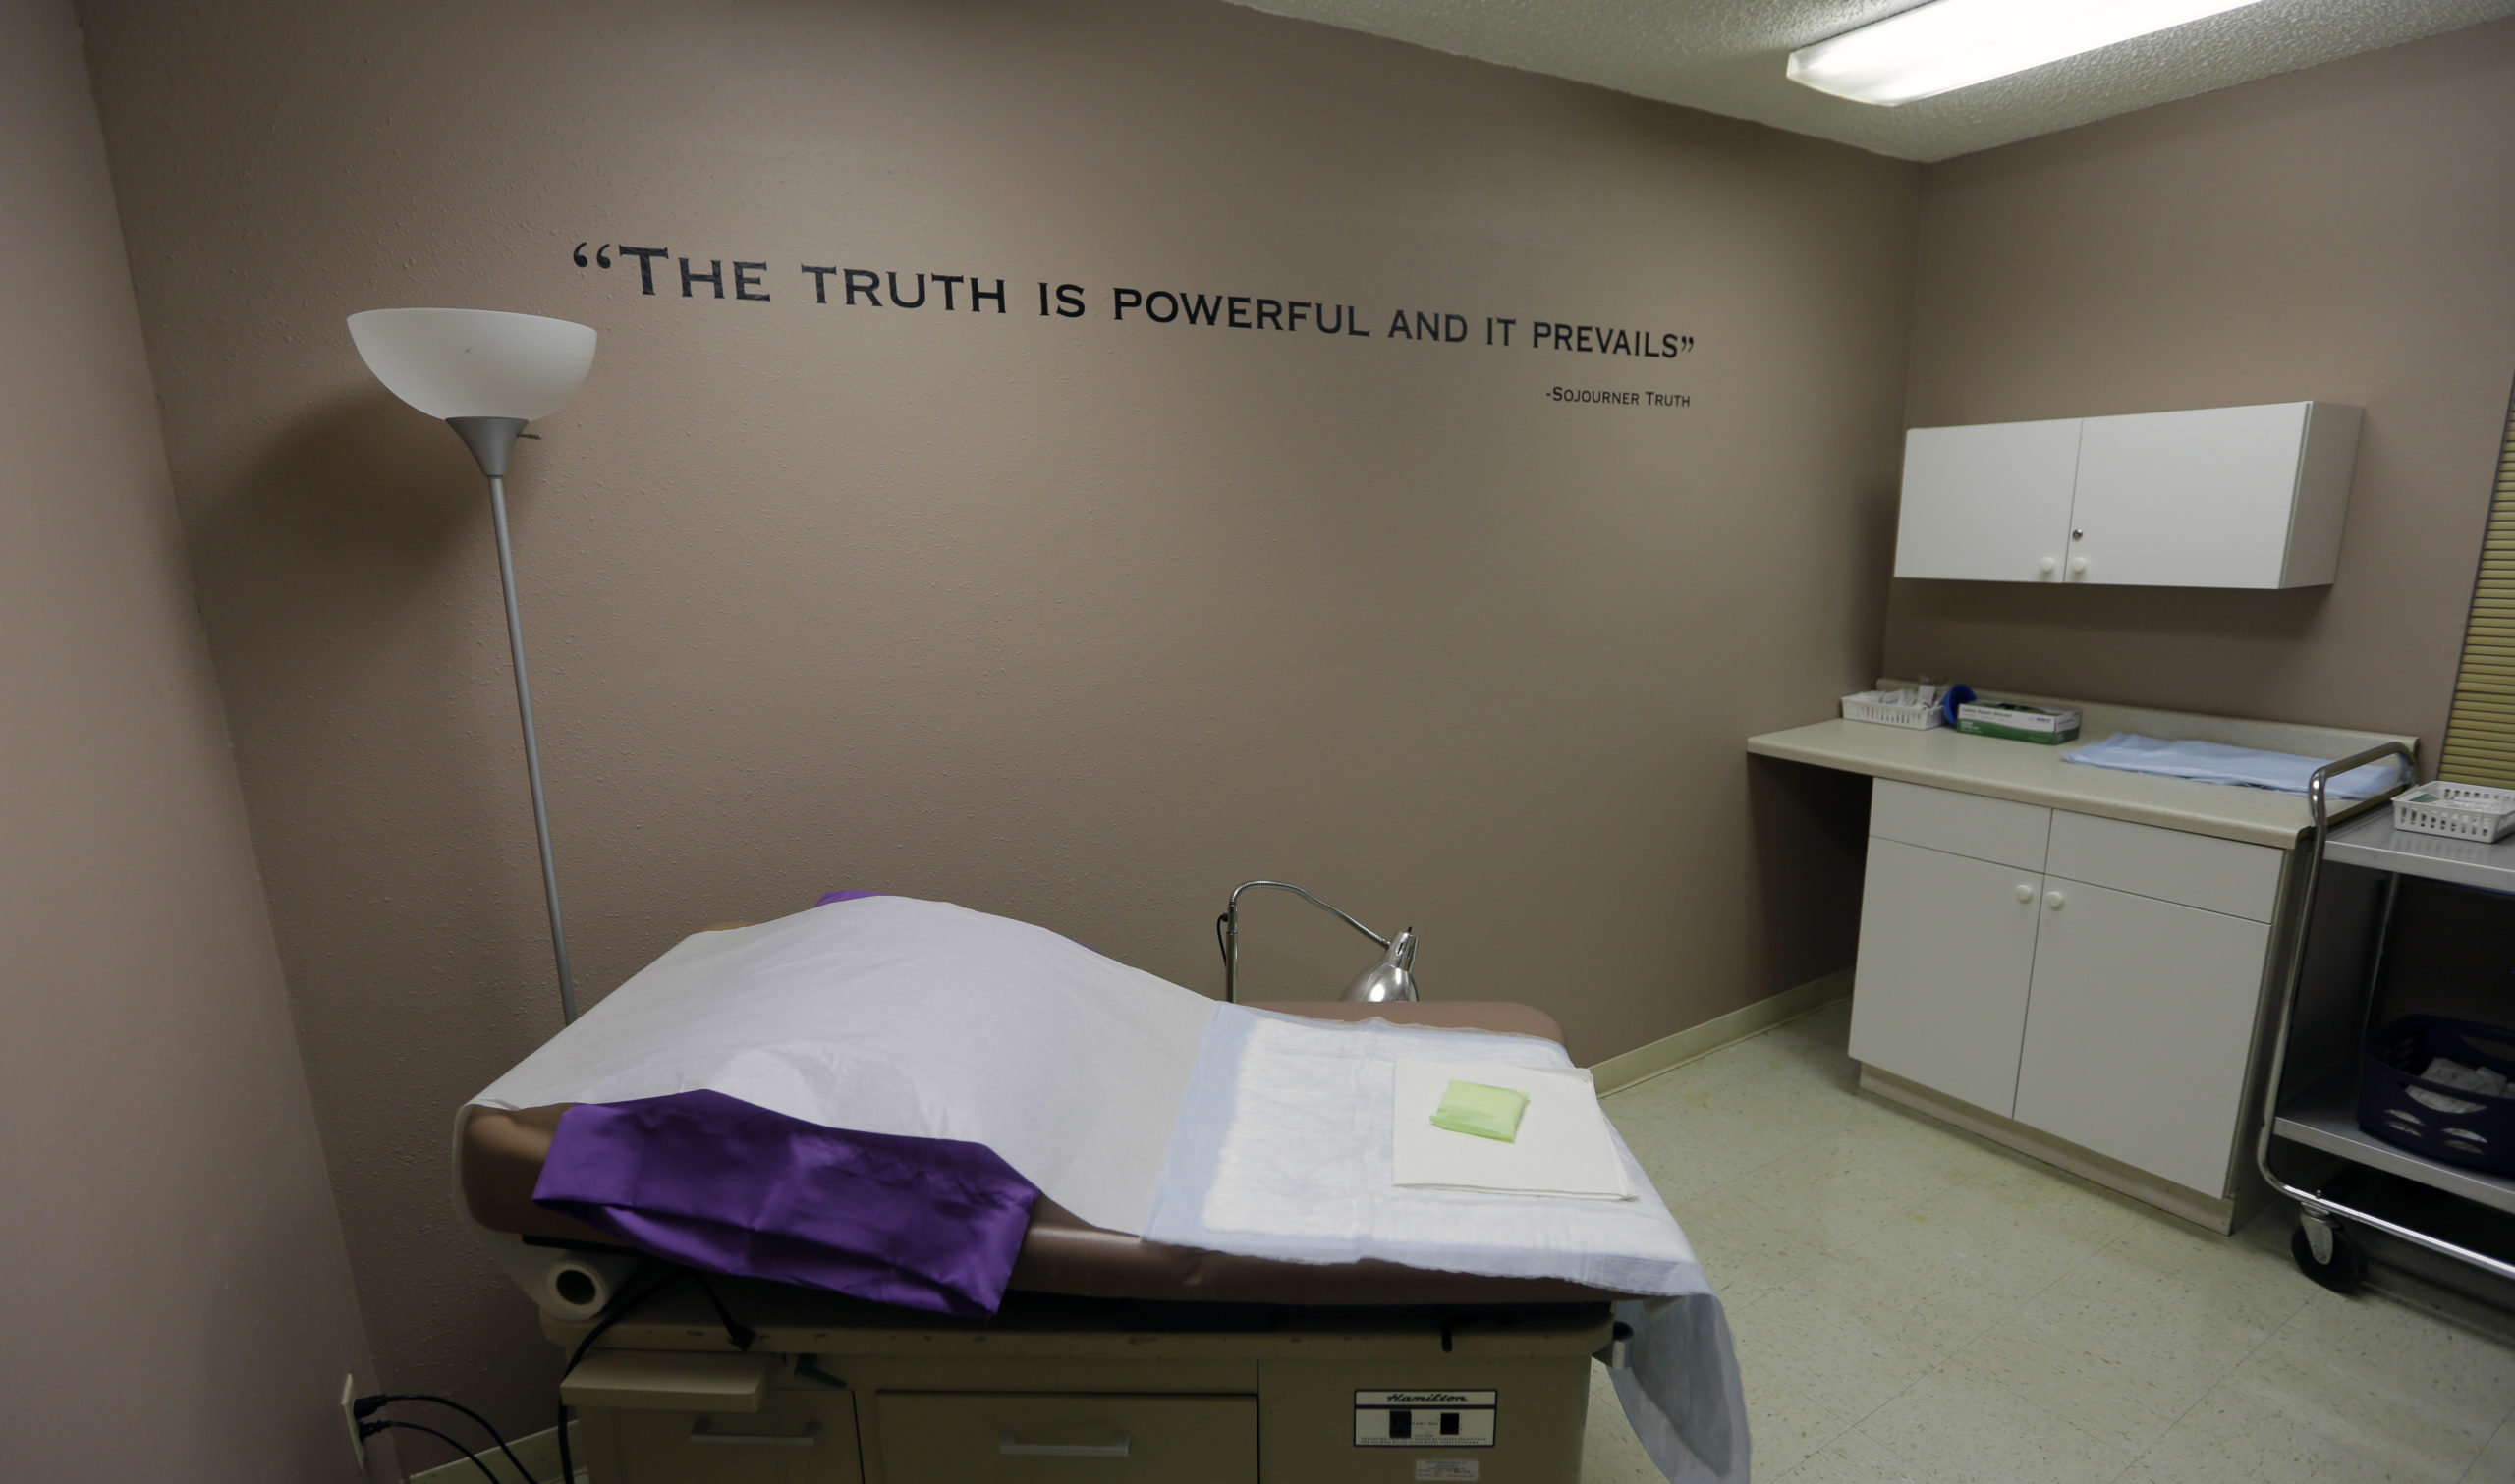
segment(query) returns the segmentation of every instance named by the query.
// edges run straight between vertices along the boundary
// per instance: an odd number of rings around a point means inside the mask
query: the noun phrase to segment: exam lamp
[[[443,308],[394,308],[354,313],[347,322],[352,340],[368,368],[388,390],[417,410],[446,421],[471,451],[488,483],[494,531],[535,828],[564,1019],[573,1022],[576,1009],[537,749],[515,581],[503,483],[514,445],[528,423],[556,411],[577,391],[589,371],[597,335],[590,327],[553,318],[485,310]]]
[[[1854,101],[1890,107],[1941,94],[2253,4],[2256,0],[1932,0],[1790,53],[1786,77],[1814,89]]]
[[[1351,915],[1299,887],[1286,882],[1258,880],[1244,883],[1231,893],[1226,911],[1216,919],[1226,972],[1226,1001],[1235,1002],[1239,931],[1237,912],[1241,896],[1253,890],[1267,889],[1289,892],[1331,913],[1384,949],[1382,960],[1359,973],[1340,997],[1345,1002],[1380,1003],[1420,999],[1412,973],[1417,941],[1410,927],[1391,940],[1372,931]]]

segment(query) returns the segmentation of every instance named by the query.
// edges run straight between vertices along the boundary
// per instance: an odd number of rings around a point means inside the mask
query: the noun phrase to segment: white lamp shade
[[[487,310],[445,308],[394,308],[365,311],[348,317],[348,331],[370,371],[397,397],[425,413],[440,418],[478,416],[535,420],[558,409],[579,389],[589,370],[597,339],[593,328],[555,318]]]

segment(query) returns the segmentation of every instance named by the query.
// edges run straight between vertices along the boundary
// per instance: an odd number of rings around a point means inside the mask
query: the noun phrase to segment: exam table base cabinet
[[[1448,1314],[1453,1348],[1442,1350],[1442,1316],[1337,1318],[1331,1313],[1249,1335],[1157,1329],[993,1332],[978,1327],[854,1331],[762,1324],[752,1357],[730,1355],[709,1314],[669,1312],[594,1352],[620,1359],[653,1358],[668,1370],[680,1347],[764,1367],[770,1376],[754,1410],[710,1410],[724,1403],[660,1386],[647,1398],[613,1390],[603,1404],[577,1407],[592,1484],[1409,1484],[1419,1477],[1470,1477],[1512,1484],[1578,1484],[1593,1353],[1612,1332],[1603,1305],[1552,1307],[1538,1317]],[[1491,1444],[1440,1444],[1437,1409],[1425,1416],[1425,1447],[1358,1444],[1358,1436],[1385,1437],[1385,1420],[1357,1425],[1358,1401],[1390,1391],[1492,1395]],[[545,1319],[550,1336],[571,1347],[582,1327]],[[835,1390],[795,1370],[800,1357],[845,1387]],[[1423,1459],[1475,1466],[1418,1473]]]
[[[2282,888],[2283,852],[2268,848],[1880,779],[1874,793],[1849,1050],[1865,1066],[1991,1117],[1977,1128],[1997,1138],[2012,1127],[2084,1150],[2193,1194],[2177,1208],[2201,1220],[2230,1221],[2245,1167],[2237,1152],[2262,1025],[2272,922]]]

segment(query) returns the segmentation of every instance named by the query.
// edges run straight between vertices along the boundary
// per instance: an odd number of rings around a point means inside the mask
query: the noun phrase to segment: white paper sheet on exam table
[[[1393,1179],[1396,1185],[1610,1200],[1632,1199],[1633,1192],[1587,1071],[1483,1064],[1399,1061],[1394,1068]],[[1528,1097],[1515,1139],[1505,1142],[1438,1127],[1430,1120],[1452,1080],[1503,1087]]]
[[[834,903],[754,927],[696,934],[667,952],[473,1100],[496,1108],[620,1101],[706,1088],[823,1127],[982,1143],[1084,1222],[1128,1234],[1141,1232],[1157,1188],[1179,1105],[1215,1006],[1203,996],[1119,963],[1042,928],[944,904],[896,896]]]
[[[1617,1395],[1646,1452],[1671,1484],[1747,1484],[1752,1448],[1735,1351],[1723,1311],[1682,1233],[1622,1142],[1609,1135],[1636,1192],[1633,1200],[1566,1200],[1480,1191],[1400,1187],[1391,1179],[1394,1063],[1471,1061],[1487,1079],[1517,1066],[1571,1071],[1564,1048],[1535,1037],[1371,1023],[1336,1026],[1225,1004],[1208,1024],[1145,1236],[1153,1241],[1285,1261],[1334,1263],[1375,1258],[1439,1271],[1554,1278],[1638,1296],[1617,1302],[1614,1316],[1632,1329],[1624,1368],[1610,1372]]]

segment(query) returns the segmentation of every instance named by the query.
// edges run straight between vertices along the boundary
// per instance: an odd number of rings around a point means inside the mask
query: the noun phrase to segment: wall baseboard
[[[503,1484],[557,1484],[560,1465],[555,1427],[509,1441],[517,1458],[534,1477],[521,1481],[495,1446],[485,1443],[473,1451]],[[406,1484],[478,1484],[479,1474],[469,1462],[460,1459],[406,1475]],[[582,1432],[572,1421],[570,1438],[579,1482],[587,1479]]]
[[[1591,1069],[1598,1092],[1602,1095],[1626,1088],[1806,1015],[1851,995],[1852,970],[1845,968],[1762,999],[1700,1024],[1602,1061]]]

